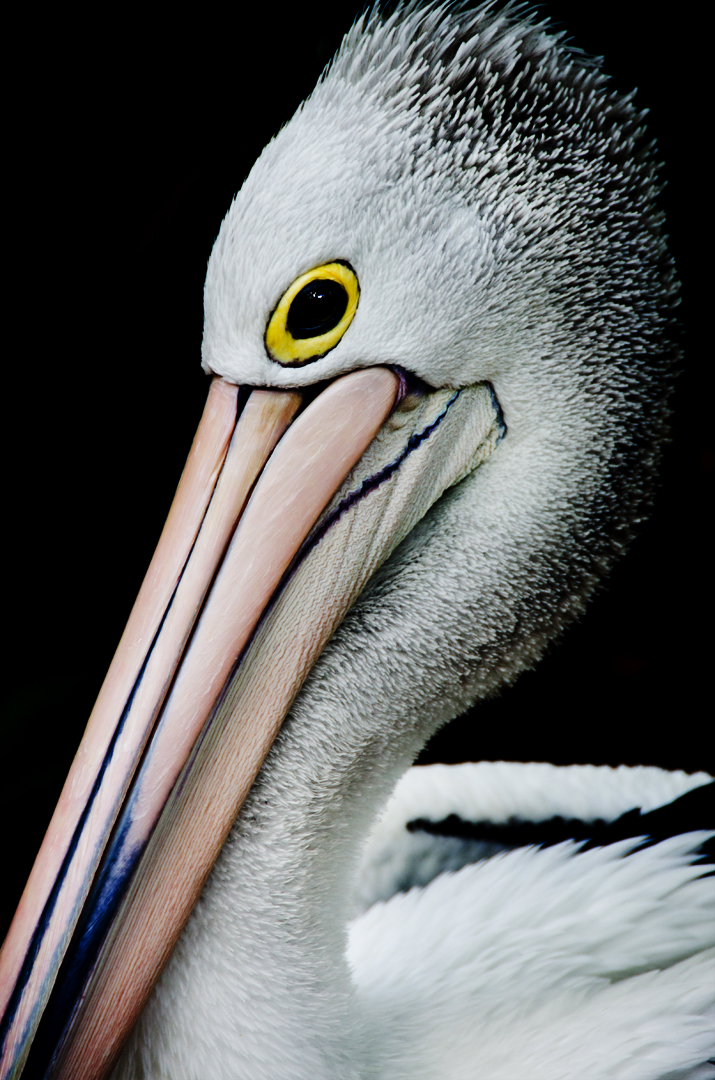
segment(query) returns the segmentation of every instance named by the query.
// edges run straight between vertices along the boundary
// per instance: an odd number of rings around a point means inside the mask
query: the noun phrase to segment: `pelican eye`
[[[286,321],[286,328],[295,340],[306,339],[323,335],[337,326],[346,311],[349,300],[348,294],[343,285],[331,279],[318,278],[303,287],[291,303]]]
[[[270,317],[265,335],[265,346],[270,358],[283,365],[302,365],[319,359],[337,345],[352,320],[358,305],[360,291],[357,278],[352,268],[346,262],[336,261],[317,267],[298,277],[282,296]]]

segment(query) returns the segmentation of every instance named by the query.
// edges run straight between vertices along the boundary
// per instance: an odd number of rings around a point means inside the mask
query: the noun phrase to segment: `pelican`
[[[364,1080],[510,1080],[515,1077],[704,1080],[715,1075],[713,878],[706,875],[710,776],[653,769],[496,763],[409,768],[434,730],[530,668],[584,606],[627,543],[648,503],[665,427],[676,346],[671,325],[677,289],[656,210],[654,161],[632,98],[611,93],[600,70],[518,7],[408,3],[358,19],[313,94],[261,155],[221,226],[206,278],[203,366],[213,378],[205,411],[163,533],[2,951],[2,1076],[176,1080]]]

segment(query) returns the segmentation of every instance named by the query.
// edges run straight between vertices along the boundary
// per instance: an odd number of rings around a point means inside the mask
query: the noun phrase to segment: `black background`
[[[59,8],[16,28],[10,50],[17,66],[10,104],[5,235],[10,284],[4,367],[5,640],[0,753],[4,872],[0,922],[11,914],[161,528],[205,399],[207,382],[199,367],[204,268],[223,215],[259,151],[308,93],[359,7],[316,1],[284,12],[270,4],[257,11],[206,4],[179,16],[177,8],[106,7],[79,17]],[[672,443],[667,452],[654,514],[585,617],[538,667],[508,692],[443,729],[420,760],[457,761],[484,758],[606,763],[648,763],[691,770],[715,766],[706,738],[711,604],[707,591],[710,547],[706,503],[713,466],[711,333],[706,199],[708,139],[704,109],[704,29],[671,11],[668,22],[654,18],[655,5],[632,1],[573,4],[555,0],[540,7],[582,49],[606,57],[606,69],[620,91],[639,87],[639,102],[651,108],[650,130],[659,143],[671,244],[683,283],[687,354],[676,397]]]

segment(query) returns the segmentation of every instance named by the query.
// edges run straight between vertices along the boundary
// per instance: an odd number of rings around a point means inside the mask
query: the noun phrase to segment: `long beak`
[[[91,1080],[107,1075],[160,973],[291,704],[318,655],[371,574],[442,492],[490,453],[501,432],[487,388],[404,396],[404,380],[388,368],[368,368],[334,380],[308,404],[297,391],[241,390],[216,378],[162,537],[82,741],[0,957],[0,1004],[4,1009],[0,1077],[45,1076]],[[363,528],[353,528],[358,511]]]

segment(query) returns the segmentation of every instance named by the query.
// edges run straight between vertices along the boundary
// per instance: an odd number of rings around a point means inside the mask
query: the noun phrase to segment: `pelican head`
[[[313,92],[259,158],[221,225],[206,277],[203,367],[213,377],[207,406],[164,534],[98,702],[3,951],[5,1003],[3,1075],[98,1078],[110,1070],[178,941],[179,945],[138,1030],[171,1030],[186,1054],[209,1062],[211,1045],[234,1076],[347,1076],[349,991],[344,963],[321,969],[322,946],[307,954],[289,1038],[261,1030],[258,1018],[231,1047],[213,1023],[238,1001],[281,1000],[283,952],[297,942],[286,929],[297,910],[339,948],[356,851],[395,781],[435,729],[533,664],[583,606],[626,543],[646,506],[662,436],[675,347],[671,328],[676,289],[657,211],[653,158],[633,99],[611,92],[600,69],[519,8],[411,2],[359,18]],[[176,957],[221,965],[200,911],[209,911],[243,957],[223,982],[221,1001],[198,972],[199,1004]],[[318,998],[324,1031],[322,1066],[306,1042],[305,1007]],[[265,990],[246,995],[239,980],[263,971]],[[217,858],[200,907],[180,937]],[[289,1072],[284,1043],[304,1071]]]

